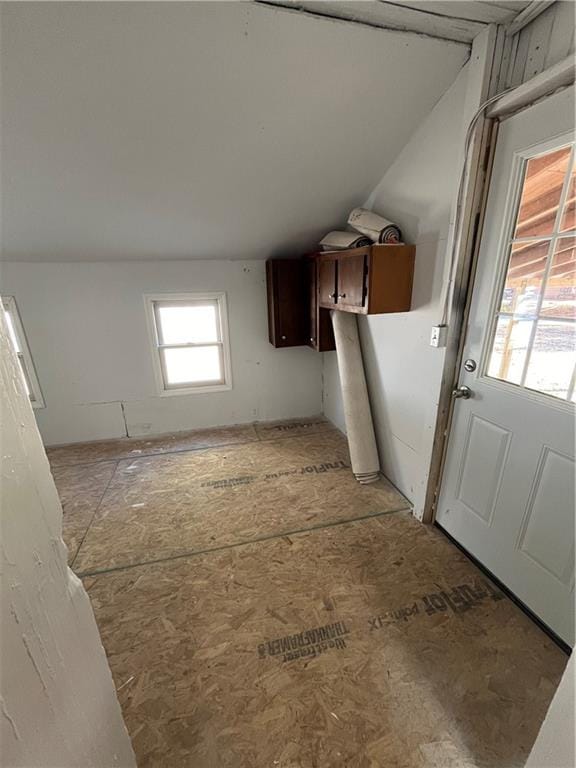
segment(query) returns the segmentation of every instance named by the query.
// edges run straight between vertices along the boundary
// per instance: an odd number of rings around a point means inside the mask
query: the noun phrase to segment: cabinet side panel
[[[368,314],[374,314],[393,312],[405,312],[410,311],[414,269],[415,247],[411,246],[401,245],[397,246],[383,246],[373,249],[370,262],[369,289],[369,299]]]
[[[277,301],[276,303],[275,288],[275,276],[276,274],[274,262],[269,259],[266,263],[267,299],[269,342],[276,347],[276,327],[275,316]]]

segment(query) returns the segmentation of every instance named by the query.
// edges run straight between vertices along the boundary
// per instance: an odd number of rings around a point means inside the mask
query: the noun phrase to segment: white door
[[[506,120],[500,127],[459,384],[470,389],[456,399],[443,482],[438,505],[437,522],[517,596],[535,614],[568,645],[574,645],[574,472],[576,296],[574,134],[574,95],[567,89]]]

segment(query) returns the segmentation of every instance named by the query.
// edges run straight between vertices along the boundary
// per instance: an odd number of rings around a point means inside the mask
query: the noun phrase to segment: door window
[[[576,352],[576,288],[575,189],[574,145],[570,145],[528,158],[524,163],[515,220],[511,229],[513,233],[507,243],[507,264],[504,280],[501,286],[490,339],[486,373],[488,377],[564,400],[575,400]]]

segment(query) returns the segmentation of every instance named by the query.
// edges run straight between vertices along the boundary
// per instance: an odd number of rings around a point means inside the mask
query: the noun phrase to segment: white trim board
[[[506,117],[561,88],[569,86],[575,82],[576,69],[573,55],[566,58],[510,91],[502,95],[486,112],[489,119]]]
[[[534,0],[523,10],[518,14],[508,26],[506,32],[507,36],[513,36],[522,30],[542,13],[550,6],[556,2],[556,0]]]

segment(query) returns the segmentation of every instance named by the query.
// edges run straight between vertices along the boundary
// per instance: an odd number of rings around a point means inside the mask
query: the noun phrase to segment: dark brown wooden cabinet
[[[415,257],[415,247],[406,245],[375,245],[368,247],[336,252],[314,254],[300,259],[271,259],[266,264],[268,297],[269,340],[276,347],[310,346],[319,352],[335,350],[330,310],[351,312],[359,314],[375,314],[410,311]]]
[[[335,349],[335,343],[332,324],[330,316],[330,310],[319,306],[318,296],[319,284],[319,272],[320,262],[317,255],[306,256],[308,291],[309,321],[309,334],[308,345],[319,352],[332,351]]]
[[[307,345],[310,334],[308,326],[309,318],[306,263],[301,259],[271,259],[266,262],[266,268],[268,303],[269,339],[272,345],[279,348]]]
[[[370,247],[318,255],[320,280],[319,303],[321,307],[363,314],[375,314],[410,311],[415,257],[415,247],[408,245],[375,245]]]
[[[331,306],[335,303],[336,299],[337,261],[333,254],[317,255],[318,263],[318,303],[322,306]]]
[[[342,254],[337,261],[337,304],[340,309],[349,308],[353,311],[362,309],[366,303],[367,295],[367,282],[366,278],[368,268],[369,248],[365,249],[355,249],[353,253]]]

